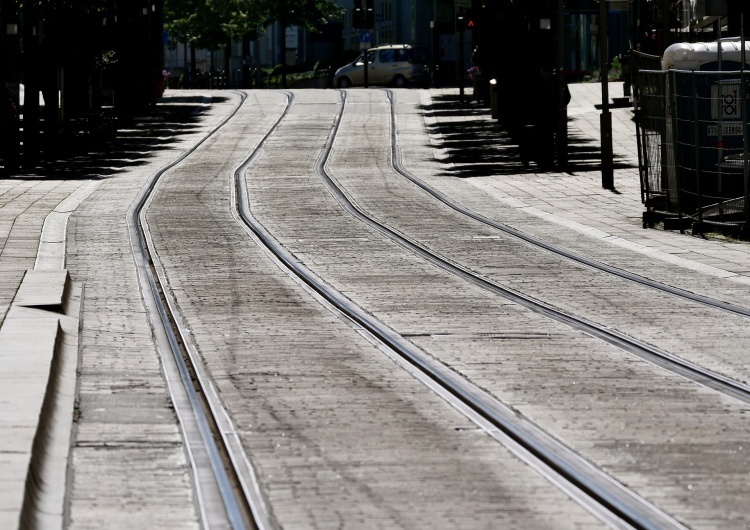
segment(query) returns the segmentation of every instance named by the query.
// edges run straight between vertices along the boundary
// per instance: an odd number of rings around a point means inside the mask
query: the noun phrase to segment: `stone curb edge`
[[[78,364],[78,340],[82,286],[71,281],[67,270],[27,270],[0,330],[0,412],[0,476],[0,528],[62,528],[68,464],[76,385],[76,371]]]

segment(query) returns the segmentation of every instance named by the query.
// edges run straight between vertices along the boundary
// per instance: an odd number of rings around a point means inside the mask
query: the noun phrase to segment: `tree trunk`
[[[287,24],[283,22],[279,22],[280,30],[280,42],[281,60],[282,82],[282,88],[287,89],[287,77],[286,48],[286,39],[285,35],[287,26]]]
[[[231,60],[230,62],[232,51],[232,41],[230,37],[227,37],[225,44],[224,63],[225,85],[226,86],[222,88],[229,88],[230,84],[231,74],[230,68]]]
[[[190,83],[189,88],[195,88],[196,73],[197,75],[196,68],[196,60],[195,45],[191,42],[190,49]]]

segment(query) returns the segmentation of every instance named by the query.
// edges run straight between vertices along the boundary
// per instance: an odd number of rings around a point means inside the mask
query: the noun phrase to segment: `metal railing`
[[[745,71],[689,71],[640,70],[637,74],[635,98],[642,199],[646,207],[643,225],[670,220],[682,229],[691,225],[694,231],[716,230],[748,233],[750,226],[750,212],[748,208],[748,143],[750,139],[747,98],[750,88]]]

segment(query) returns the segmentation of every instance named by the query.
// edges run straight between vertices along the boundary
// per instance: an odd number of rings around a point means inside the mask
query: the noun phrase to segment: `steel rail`
[[[181,163],[235,116],[245,102],[248,95],[236,91],[241,100],[232,111],[191,147],[151,175],[128,212],[128,224],[132,248],[144,300],[156,337],[158,350],[167,371],[171,369],[179,375],[180,387],[174,386],[167,373],[168,388],[179,419],[192,469],[203,527],[224,527],[228,524],[236,530],[254,527],[263,529],[276,527],[257,487],[253,471],[236,436],[236,431],[229,416],[205,371],[174,300],[170,295],[163,269],[155,250],[146,219],[146,212],[158,184],[164,173]],[[203,481],[209,482],[208,488],[217,488],[224,511],[223,517],[210,512],[205,505]],[[211,478],[202,471],[197,459],[207,459],[211,468]]]
[[[745,307],[723,301],[662,283],[628,271],[614,267],[571,251],[563,247],[558,246],[516,229],[488,218],[463,206],[410,172],[403,166],[398,145],[398,135],[395,112],[395,95],[391,89],[384,89],[390,102],[391,116],[393,169],[450,208],[470,218],[530,244],[561,256],[575,262],[663,292],[717,309],[741,316],[750,318],[750,308]]]
[[[396,232],[386,228],[403,246],[421,254],[441,267],[487,290],[494,292],[535,312],[605,341],[654,365],[712,389],[746,404],[750,404],[750,386],[731,378],[707,369],[611,328],[565,312],[480,276],[469,270],[439,257]],[[608,266],[558,247],[486,218],[465,208],[404,169],[400,163],[395,116],[395,103],[392,91],[386,90],[390,101],[392,136],[391,140],[393,167],[396,171],[443,203],[461,213],[536,245],[602,271],[700,303],[737,314],[750,316],[750,310],[691,293]],[[357,208],[358,215],[365,215],[350,201],[351,208]],[[342,193],[342,199],[349,201]]]
[[[346,211],[375,230],[434,265],[463,279],[485,290],[489,291],[545,317],[597,338],[657,366],[750,405],[750,386],[697,365],[609,327],[591,321],[564,311],[479,275],[469,269],[440,256],[420,244],[371,217],[358,206],[334,180],[326,170],[321,167],[320,175],[330,191]]]
[[[466,413],[462,407],[467,407],[472,414],[466,414],[475,422],[472,413],[502,432],[510,441],[508,448],[515,444],[527,458],[533,459],[534,469],[545,468],[544,474],[555,484],[610,526],[622,528],[646,528],[650,529],[685,528],[680,523],[606,474],[533,423],[425,352],[367,312],[331,286],[300,262],[255,218],[250,210],[246,185],[243,176],[259,155],[265,144],[265,140],[258,145],[258,149],[233,174],[234,199],[231,203],[236,215],[263,245],[287,270],[347,318],[365,330],[408,363],[460,404],[457,408]],[[344,111],[346,92],[339,91],[341,99],[338,111],[326,144],[316,164],[316,172],[346,211],[388,237],[439,266],[465,277],[471,273],[460,270],[369,218],[355,207],[333,181],[326,169]]]

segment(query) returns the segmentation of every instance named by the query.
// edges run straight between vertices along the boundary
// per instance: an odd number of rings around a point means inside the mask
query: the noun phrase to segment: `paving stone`
[[[239,117],[159,187],[149,217],[175,298],[237,426],[275,516],[287,527],[399,527],[600,526],[598,522],[537,476],[310,297],[276,267],[234,222],[229,212],[229,174],[277,116],[284,99],[277,91],[252,91]],[[298,91],[293,111],[247,174],[253,212],[294,254],[338,289],[426,351],[506,402],[629,486],[695,528],[749,526],[746,407],[645,364],[581,334],[528,313],[432,267],[343,213],[312,170],[338,107],[336,91]],[[225,92],[194,121],[195,129],[125,157],[113,171],[102,168],[101,185],[77,207],[67,223],[67,265],[73,280],[85,283],[77,419],[72,448],[69,515],[70,528],[199,527],[187,458],[135,277],[125,213],[148,177],[226,115],[237,96]],[[518,161],[477,176],[457,174],[439,132],[440,122],[492,127],[486,111],[445,116],[431,111],[435,99],[456,96],[456,90],[396,90],[400,147],[405,165],[419,177],[478,213],[614,266],[741,305],[750,306],[750,245],[643,229],[632,113],[627,109],[613,110],[617,194],[601,189],[599,173],[589,167],[567,173],[520,171]],[[388,168],[390,114],[381,90],[352,90],[329,169],[359,205],[426,245],[498,281],[646,340],[733,377],[748,379],[744,354],[750,341],[745,321],[647,292],[538,253],[431,202]],[[7,333],[8,309],[27,269],[34,268],[44,219],[87,180],[0,179],[0,333]],[[575,141],[597,141],[599,85],[571,85],[570,132]],[[24,452],[0,452],[0,527],[6,527],[19,494],[18,484],[4,479],[5,470],[24,469]],[[25,373],[37,378],[45,371],[8,354],[6,367],[17,362],[3,388],[21,398],[26,387]],[[30,435],[26,413],[1,414],[0,440]],[[195,94],[171,90],[175,102]]]
[[[230,172],[264,132],[275,116],[258,114],[261,108],[281,110],[279,94],[260,94],[263,107],[245,108],[235,128],[208,142],[197,157],[165,178],[147,217],[177,301],[224,402],[228,407],[275,516],[283,527],[319,528],[332,527],[487,527],[515,525],[597,527],[601,524],[499,446],[307,294],[276,267],[233,221],[227,202]],[[305,225],[288,244],[291,250],[309,245],[340,250],[339,259],[352,271],[382,266],[380,259],[362,267],[359,246],[371,244],[373,233],[351,235],[348,221],[331,201],[312,169],[335,116],[337,96],[333,91],[297,92],[292,111],[251,169],[248,177],[252,206],[274,233],[278,222],[292,226]],[[210,176],[198,169],[210,162],[215,169]],[[202,211],[201,216],[185,218],[184,211]],[[278,209],[284,194],[290,202]],[[266,216],[265,210],[274,210],[276,217]]]

